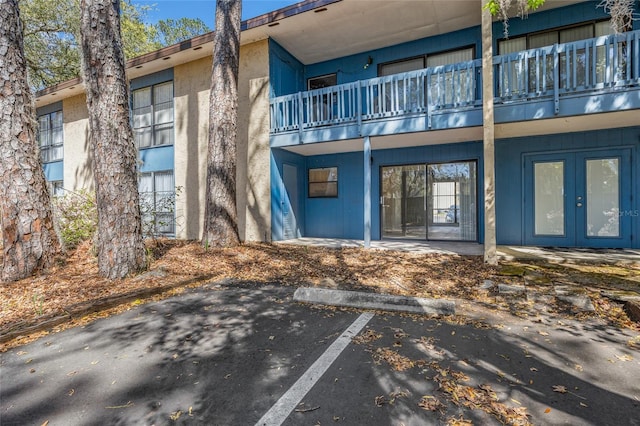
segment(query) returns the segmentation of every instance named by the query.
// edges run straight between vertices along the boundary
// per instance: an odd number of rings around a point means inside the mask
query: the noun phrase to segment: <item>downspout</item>
[[[480,2],[482,21],[481,31],[482,35],[482,85],[483,107],[483,154],[484,176],[484,261],[489,264],[494,265],[498,264],[496,241],[495,181],[494,106],[493,63],[492,17],[489,10],[484,7],[484,2]]]

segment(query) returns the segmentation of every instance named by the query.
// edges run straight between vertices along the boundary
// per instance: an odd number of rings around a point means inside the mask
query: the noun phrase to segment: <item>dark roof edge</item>
[[[247,20],[241,22],[241,31],[245,31],[302,13],[331,4],[343,1],[344,0],[305,0]],[[128,60],[125,65],[125,69],[132,68],[154,60],[175,54],[207,43],[213,41],[215,31],[213,31],[181,42]],[[75,78],[53,85],[36,92],[36,97],[39,97],[54,93],[60,90],[82,83],[80,76]]]

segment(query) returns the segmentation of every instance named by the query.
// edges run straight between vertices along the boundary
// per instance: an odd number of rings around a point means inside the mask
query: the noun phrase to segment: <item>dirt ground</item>
[[[590,298],[595,308],[594,313],[584,313],[550,299],[546,301],[548,309],[557,314],[582,318],[599,317],[610,324],[640,330],[640,325],[630,320],[621,305],[602,294],[610,290],[640,292],[640,264],[603,265],[555,264],[543,262],[503,262],[497,267],[486,265],[480,256],[459,256],[447,254],[421,254],[384,250],[353,248],[336,249],[278,244],[247,244],[228,249],[203,249],[198,243],[172,240],[159,240],[148,243],[149,271],[134,277],[113,281],[100,277],[97,272],[97,264],[89,243],[85,243],[56,266],[33,277],[16,282],[0,284],[0,351],[25,343],[43,333],[30,335],[35,325],[51,323],[54,330],[76,325],[94,318],[120,312],[147,300],[168,297],[187,287],[225,279],[261,284],[272,283],[291,286],[317,286],[423,297],[471,300],[493,309],[506,310],[517,316],[536,315],[537,306],[525,299],[513,301],[481,288],[486,279],[498,283],[525,285],[543,292],[559,284],[580,287]]]

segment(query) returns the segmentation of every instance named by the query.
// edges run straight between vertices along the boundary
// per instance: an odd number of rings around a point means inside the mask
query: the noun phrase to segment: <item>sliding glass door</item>
[[[398,238],[467,241],[477,241],[477,211],[476,162],[454,162],[450,163],[383,167],[381,171],[382,238]]]

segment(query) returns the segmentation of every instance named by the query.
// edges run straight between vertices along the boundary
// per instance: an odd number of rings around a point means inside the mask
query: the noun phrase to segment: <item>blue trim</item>
[[[49,114],[53,112],[62,111],[63,107],[63,103],[62,101],[58,101],[51,104],[36,108],[36,115],[39,116]]]
[[[174,80],[174,72],[173,68],[169,68],[164,70],[154,73],[137,78],[132,79],[130,82],[130,86],[131,90],[136,90],[145,87],[170,81]]]
[[[45,177],[47,181],[62,181],[64,177],[63,161],[55,161],[57,162],[44,163],[43,166]]]
[[[142,164],[140,167],[140,172],[148,172],[170,170],[174,170],[174,145],[164,146],[143,149],[139,150],[140,160]]]

